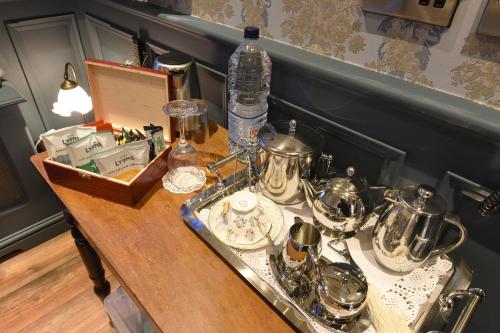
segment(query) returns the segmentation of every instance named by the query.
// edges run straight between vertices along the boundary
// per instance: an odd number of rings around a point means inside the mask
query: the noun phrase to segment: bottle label
[[[259,115],[253,118],[245,118],[238,115],[232,112],[228,112],[228,122],[229,138],[234,144],[238,144],[245,147],[249,143],[253,143],[257,141],[257,135],[261,127],[264,126],[267,120],[267,112]]]

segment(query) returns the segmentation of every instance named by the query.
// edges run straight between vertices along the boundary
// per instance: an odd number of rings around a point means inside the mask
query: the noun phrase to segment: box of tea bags
[[[116,63],[92,59],[86,59],[86,66],[96,124],[92,124],[97,130],[77,138],[66,147],[70,157],[62,163],[56,158],[47,157],[43,162],[49,178],[53,182],[116,202],[128,205],[136,205],[156,182],[167,172],[167,159],[170,148],[167,143],[172,141],[174,132],[169,118],[163,111],[163,107],[173,95],[172,84],[172,75],[168,73],[139,67],[126,66]],[[134,149],[116,149],[115,145],[126,142],[133,135],[143,135],[138,131],[151,124],[162,129],[166,149],[151,156],[147,153],[148,163],[144,167],[144,161],[131,161],[139,156],[144,159],[144,152],[138,151],[137,147],[144,149],[145,145],[137,144]],[[110,143],[110,133],[99,132],[100,123],[112,124],[112,132],[117,142]],[[120,165],[115,169],[111,168],[115,157]],[[98,172],[99,165],[106,170]],[[98,160],[98,164],[94,162],[94,156]],[[137,139],[147,140],[145,136]],[[122,167],[125,172],[120,172]]]

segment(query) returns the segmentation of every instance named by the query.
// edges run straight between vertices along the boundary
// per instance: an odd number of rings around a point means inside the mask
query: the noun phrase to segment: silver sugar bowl
[[[366,305],[368,286],[366,279],[358,270],[349,263],[336,262],[323,266],[319,271],[319,280],[316,287],[316,293],[319,302],[337,324],[342,323],[350,322],[358,319]]]

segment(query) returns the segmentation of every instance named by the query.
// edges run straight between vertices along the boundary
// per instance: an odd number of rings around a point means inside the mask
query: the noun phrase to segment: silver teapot
[[[382,209],[375,206],[372,196],[372,191],[378,189],[386,189],[386,187],[370,187],[366,179],[357,175],[354,167],[348,167],[345,174],[334,177],[330,179],[324,179],[314,183],[305,179],[301,179],[304,185],[307,202],[312,209],[314,223],[321,231],[325,235],[343,239],[352,237],[368,220],[375,209]]]
[[[402,187],[399,191],[386,191],[385,198],[390,204],[380,215],[373,231],[372,242],[376,260],[381,265],[391,270],[399,272],[409,272],[423,264],[429,257],[447,253],[455,249],[463,243],[467,236],[467,231],[457,218],[446,215],[447,207],[446,201],[436,193],[430,185],[411,186]],[[453,243],[436,246],[444,223],[451,224],[459,230],[459,237]]]

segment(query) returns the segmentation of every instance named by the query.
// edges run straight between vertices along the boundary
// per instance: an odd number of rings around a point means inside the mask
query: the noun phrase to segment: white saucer
[[[256,236],[252,241],[241,236],[236,239],[232,235],[236,234],[241,235],[242,231],[238,229],[235,223],[226,224],[223,218],[223,212],[225,203],[229,201],[231,197],[222,199],[211,207],[208,219],[208,225],[212,233],[223,243],[234,248],[243,249],[256,249],[264,247],[268,245],[268,235],[273,242],[279,235],[284,224],[284,220],[281,208],[272,201],[259,193],[257,197],[262,210],[265,214],[265,218],[270,224],[269,230],[263,229],[264,233],[256,231]]]

